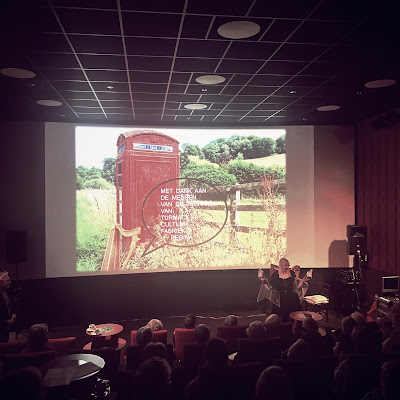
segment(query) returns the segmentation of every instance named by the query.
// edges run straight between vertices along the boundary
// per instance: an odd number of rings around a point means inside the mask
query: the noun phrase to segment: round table
[[[297,311],[290,313],[289,316],[292,319],[296,321],[304,321],[307,317],[311,317],[312,318],[316,321],[319,321],[323,319],[323,316],[320,314],[315,312],[307,311]]]
[[[87,334],[92,337],[92,343],[85,345],[84,349],[91,348],[96,349],[94,348],[110,347],[114,347],[119,350],[126,345],[126,341],[123,339],[119,339],[116,335],[120,333],[123,329],[122,325],[111,323],[102,324],[96,325],[96,329],[100,330],[99,334],[94,331],[90,331],[89,329],[85,329]],[[101,331],[103,327],[104,331],[102,333]]]
[[[315,321],[319,321],[323,319],[323,315],[314,312],[308,311],[296,311],[289,314],[289,317],[294,320],[293,326],[292,329],[292,333],[295,333],[298,320],[299,321],[303,321],[307,318],[310,317],[314,319]]]
[[[104,367],[105,363],[104,359],[94,354],[72,354],[70,355],[62,356],[50,361],[43,365],[40,369],[44,377],[43,384],[45,386],[60,386],[58,385],[52,385],[51,379],[46,380],[47,373],[51,370],[65,370],[66,375],[68,370],[72,372],[71,367],[73,370],[70,381],[71,382],[88,378],[96,374]]]
[[[102,324],[96,325],[96,328],[101,330],[101,328],[109,328],[104,331],[104,333],[94,333],[93,331],[89,331],[89,329],[86,329],[86,333],[90,336],[96,337],[103,336],[111,336],[119,333],[123,330],[123,326],[118,324],[110,323],[105,323],[107,324]]]

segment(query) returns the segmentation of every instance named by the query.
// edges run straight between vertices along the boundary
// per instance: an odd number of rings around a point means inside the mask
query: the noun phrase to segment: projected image
[[[76,127],[76,166],[77,270],[82,272],[91,271],[114,272],[118,271],[139,272],[208,269],[253,268],[273,262],[286,254],[286,160],[285,129],[237,130],[138,129],[99,127]]]

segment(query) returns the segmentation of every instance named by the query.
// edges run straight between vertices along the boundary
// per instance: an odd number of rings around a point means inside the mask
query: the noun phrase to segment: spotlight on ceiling
[[[320,111],[325,112],[330,111],[334,111],[340,109],[340,106],[336,105],[325,105],[327,106],[323,106],[317,107],[317,110]]]
[[[198,110],[207,108],[207,105],[205,104],[195,103],[193,104],[188,104],[184,105],[184,108],[194,110]]]
[[[110,90],[114,88],[114,87],[110,85],[106,87],[106,88]]]
[[[296,90],[292,90],[288,93],[292,94],[296,94],[297,93]]]
[[[223,76],[217,75],[204,75],[200,76],[195,79],[198,83],[206,85],[218,84],[223,82],[226,80]]]
[[[28,79],[33,78],[37,75],[33,72],[28,70],[16,68],[4,68],[0,70],[0,71],[3,75],[14,78],[23,79]]]
[[[254,22],[246,21],[235,21],[227,23],[220,26],[217,30],[218,34],[223,37],[230,39],[241,39],[251,37],[257,34],[260,30],[260,26]]]
[[[368,82],[363,85],[367,88],[381,88],[391,86],[395,84],[396,82],[395,80],[391,79],[380,79],[382,80],[377,80]]]
[[[36,103],[40,105],[46,106],[53,107],[61,106],[63,104],[59,101],[51,100],[37,100]]]

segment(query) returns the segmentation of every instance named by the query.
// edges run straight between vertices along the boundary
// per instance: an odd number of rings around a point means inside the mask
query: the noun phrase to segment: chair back
[[[237,354],[239,364],[246,363],[257,362],[266,363],[270,360],[279,359],[281,355],[281,341],[279,337],[274,337],[259,341],[252,341],[249,339],[240,338],[238,341],[238,356]]]
[[[290,344],[292,335],[292,329],[293,325],[292,322],[284,322],[286,323],[274,324],[266,324],[265,326],[267,334],[267,337],[280,337],[281,339],[281,350],[285,350]]]
[[[128,346],[126,349],[126,366],[127,370],[132,371],[136,370],[139,366],[144,360],[143,349],[142,349],[137,346]]]
[[[22,339],[12,342],[8,343],[0,343],[0,360],[2,359],[5,354],[12,353],[18,353],[27,346],[27,339]]]
[[[167,330],[161,330],[157,331],[153,331],[152,336],[152,342],[160,342],[166,345],[167,345],[167,340],[168,334]],[[137,345],[136,338],[137,330],[132,330],[131,333],[131,346],[135,346]]]
[[[185,343],[196,343],[195,336],[195,329],[176,328],[174,332],[175,332],[175,350],[176,360],[181,361],[183,357],[183,347]]]
[[[46,363],[56,357],[56,351],[44,351],[42,352],[32,352],[14,353],[6,354],[3,359],[5,364],[3,366],[5,374],[15,369],[32,366],[39,368]]]
[[[66,337],[64,338],[48,339],[48,344],[49,346],[54,348],[57,354],[57,356],[63,356],[67,354],[67,350],[72,348],[75,347],[76,343],[76,337]]]
[[[217,333],[217,337],[218,337],[226,341],[228,354],[231,354],[237,352],[238,340],[240,338],[247,338],[246,330],[248,327],[248,325],[242,325],[232,326],[224,325],[220,325],[216,327]]]
[[[182,364],[185,369],[191,370],[197,372],[198,368],[205,363],[205,346],[201,344],[195,343],[184,343],[183,347]]]

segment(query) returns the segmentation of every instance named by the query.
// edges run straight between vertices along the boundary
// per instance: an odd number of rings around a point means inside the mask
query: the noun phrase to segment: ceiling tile
[[[134,92],[155,93],[160,93],[162,94],[166,92],[167,86],[166,84],[154,84],[138,83],[134,83],[132,86],[133,93]]]
[[[273,111],[281,110],[281,109],[287,105],[283,104],[268,103],[268,98],[265,103],[260,104],[256,107],[256,111],[262,110]]]
[[[241,90],[243,86],[238,86],[228,85],[230,86],[225,86],[221,92],[221,94],[228,95],[234,95],[238,94]]]
[[[86,73],[88,77],[91,81],[113,82],[126,82],[127,80],[127,72],[125,71],[112,71],[104,70],[98,69],[100,70],[85,70]]]
[[[125,69],[125,60],[124,56],[110,55],[93,55],[79,54],[78,56],[85,70],[86,69],[90,69],[94,68],[99,69],[117,69],[121,70]]]
[[[229,42],[227,41],[217,41],[197,40],[193,40],[181,39],[179,43],[177,57],[194,57],[221,58],[225,51]]]
[[[72,7],[79,8],[81,7],[86,8],[109,9],[117,9],[117,6],[115,0],[83,0],[85,1],[79,0],[52,0],[52,4],[56,7]],[[44,2],[47,3],[47,1]]]
[[[257,74],[259,75],[254,76],[249,83],[249,85],[266,86],[280,86],[284,84],[289,78],[289,76],[273,75],[263,75]]]
[[[59,90],[60,94],[67,100],[73,100],[77,99],[86,100],[95,100],[95,97],[92,91],[68,91],[62,90],[64,91]]]
[[[53,83],[54,87],[59,90],[69,90],[86,91],[90,91],[91,89],[87,81],[56,81],[54,82]]]
[[[181,20],[181,16],[176,14],[146,13],[124,12],[122,14],[124,29],[125,36],[138,36],[161,37],[167,37],[172,38],[177,37]]]
[[[189,1],[188,6],[187,13],[203,14],[207,14],[238,15],[244,16],[247,12],[252,4],[253,0],[243,0],[239,2],[233,2],[230,0],[220,0],[216,1],[204,2],[198,1]]]
[[[130,108],[131,106],[131,101],[125,100],[106,100],[102,99],[101,103],[103,107],[109,108],[110,107],[117,107]]]
[[[242,103],[234,104],[236,103],[231,103],[224,109],[227,111],[235,111],[237,110],[245,112],[249,111],[255,107],[257,106],[257,104],[251,103]]]
[[[297,76],[296,76],[287,83],[286,86],[293,87],[315,87],[322,84],[329,79],[329,78],[317,76],[303,76],[299,75]]]
[[[169,89],[169,93],[173,93],[178,94],[184,93],[186,89],[186,85],[176,84],[170,84]]]
[[[131,82],[158,83],[163,83],[168,81],[169,73],[167,72],[157,72],[135,71],[130,71],[130,76]]]
[[[292,75],[296,74],[309,63],[305,62],[300,62],[296,61],[292,62],[290,60],[286,61],[275,61],[271,60],[264,66],[260,72],[260,74],[273,74],[288,75]]]
[[[259,110],[255,111],[251,111],[248,115],[248,116],[253,117],[263,117],[265,118],[274,114],[277,111],[270,110],[266,110],[262,111]]]
[[[232,101],[234,103],[255,103],[257,104],[261,102],[265,99],[265,96],[254,96],[248,95],[246,96],[239,96],[235,97]]]
[[[243,95],[262,95],[266,96],[269,95],[277,89],[277,87],[257,86],[247,86],[243,88],[244,89],[240,92],[240,96]]]
[[[169,93],[167,99],[168,101],[181,102],[193,103],[197,102],[197,101],[199,97],[198,95],[180,94],[173,94]]]
[[[31,55],[34,64],[39,67],[66,68],[79,68],[79,65],[74,55],[70,54],[59,53],[61,54],[53,53],[36,53]]]
[[[234,96],[224,95],[213,95],[209,94],[211,95],[203,95],[201,98],[201,102],[207,102],[214,103],[212,102],[223,103],[228,103],[233,97]]]
[[[302,19],[307,16],[307,14],[311,12],[314,7],[318,4],[319,0],[304,0],[300,1],[286,0],[281,0],[279,1],[273,2],[257,1],[252,9],[250,13],[251,16],[263,17],[278,18],[295,18]]]
[[[118,12],[114,11],[89,10],[81,9],[76,9],[58,8],[56,11],[64,28],[67,33],[79,33],[94,34],[117,35],[121,34],[119,25]]]
[[[219,66],[216,72],[219,73],[247,73],[251,74],[256,72],[262,65],[264,61],[250,60],[230,60],[224,59]]]
[[[311,16],[312,19],[337,20],[354,21],[358,21],[363,19],[371,12],[376,12],[377,2],[373,0],[352,0],[351,2],[344,0],[325,0],[315,12]]]
[[[73,99],[69,99],[68,102],[69,105],[74,108],[77,107],[82,107],[95,108],[99,107],[99,104],[97,100],[93,98],[92,100]]]
[[[318,61],[329,62],[360,62],[364,60],[368,60],[374,52],[372,46],[347,46],[342,45],[338,46],[335,46],[323,55],[320,57]]]
[[[205,39],[211,23],[212,21],[212,15],[204,16],[186,15],[185,17],[183,26],[181,34],[181,38],[190,38]]]
[[[148,57],[132,56],[128,56],[129,68],[130,70],[153,71],[169,71],[171,67],[172,58],[162,57]]]
[[[190,77],[193,75],[190,73],[175,73],[175,71],[172,75],[171,79],[171,83],[176,83],[187,84],[190,79]]]
[[[135,107],[135,114],[138,115],[159,115],[161,116],[162,111],[162,107],[158,108],[144,109],[136,109]]]
[[[123,83],[115,82],[94,82],[92,81],[91,83],[94,90],[104,91],[111,90],[109,91],[125,92],[129,91],[129,86],[127,82]],[[111,87],[112,85],[112,89],[108,89],[108,87]]]
[[[125,39],[127,51],[127,55],[140,55],[163,56],[168,56],[173,57],[176,43],[176,39],[164,39],[146,38],[142,38],[126,37]]]
[[[271,21],[272,23],[268,26],[264,35],[262,36],[261,41],[284,42],[289,36],[295,28],[299,25],[301,21],[297,20],[282,20],[276,19]]]
[[[174,12],[178,13],[183,11],[185,0],[169,0],[167,1],[163,0],[141,1],[121,0],[121,7],[123,10],[146,11],[170,12]],[[116,0],[111,0],[114,2]]]
[[[233,42],[226,55],[225,56],[226,58],[249,59],[260,59],[265,60],[269,58],[277,48],[278,44],[255,42]]]
[[[130,94],[126,92],[113,92],[111,91],[107,92],[103,92],[97,91],[96,93],[97,97],[101,100],[130,100]]]
[[[354,23],[349,22],[311,21],[305,21],[297,31],[290,38],[289,42],[308,43],[329,44],[333,43],[342,37],[354,27]]]
[[[293,44],[286,44],[274,55],[273,59],[276,60],[302,61],[311,61],[318,56],[324,52],[328,47],[323,45]]]
[[[35,41],[34,45],[31,49],[32,52],[63,52],[72,53],[71,49],[64,35],[62,34],[51,34],[39,33],[36,41]]]
[[[74,48],[77,53],[86,53],[109,54],[123,54],[122,37],[104,36],[80,35],[69,35],[69,38]]]
[[[177,58],[175,62],[175,66],[174,70],[184,72],[196,72],[213,73],[218,63],[218,59],[207,59],[185,58]]]
[[[346,64],[338,62],[314,62],[307,66],[301,73],[301,75],[315,75],[328,76],[332,76],[341,71],[347,67]]]
[[[50,81],[55,80],[80,80],[84,81],[86,80],[84,75],[81,69],[73,69],[53,68],[40,68],[41,71]]]
[[[223,85],[222,87],[217,85],[206,85],[206,87],[203,85],[197,84],[193,84],[195,85],[189,85],[188,90],[187,88],[187,93],[192,94],[197,94],[201,95],[208,94],[206,95],[215,94],[219,94],[223,88]],[[204,92],[202,91],[205,90]]]
[[[158,102],[155,101],[151,102],[147,102],[135,101],[134,106],[135,106],[135,110],[138,109],[147,109],[158,108],[162,108],[164,104],[165,103],[160,101]]]
[[[135,102],[138,101],[144,102],[145,101],[152,101],[150,102],[157,101],[164,101],[165,96],[164,94],[148,93],[133,93],[133,98]]]

